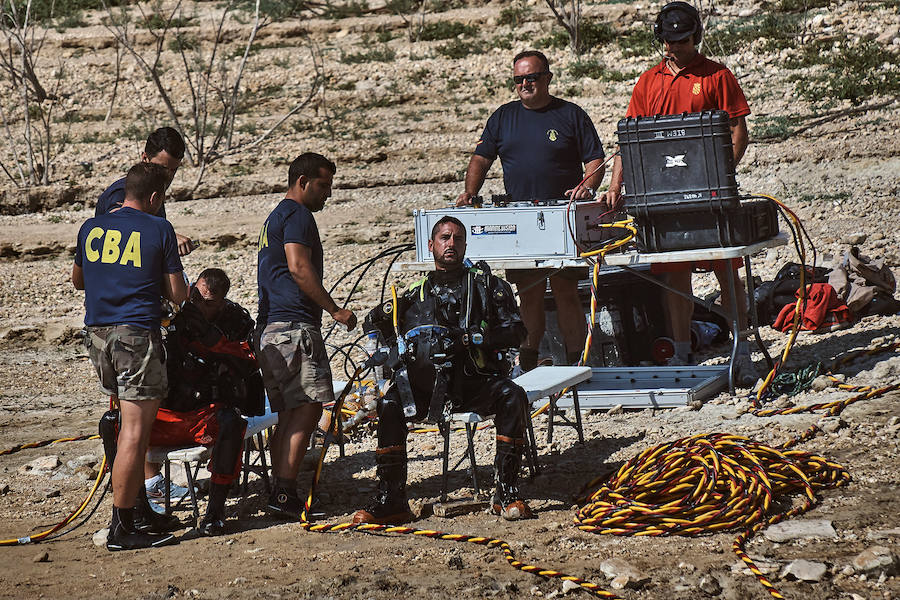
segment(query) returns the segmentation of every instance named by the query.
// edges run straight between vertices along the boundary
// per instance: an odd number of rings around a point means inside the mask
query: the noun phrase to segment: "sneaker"
[[[107,538],[106,547],[108,551],[133,550],[147,548],[152,548],[176,544],[178,541],[173,534],[157,534],[141,532],[129,532],[120,524],[110,530]]]
[[[222,518],[207,514],[200,522],[197,527],[198,532],[203,536],[212,537],[224,534],[226,531],[226,525]]]
[[[504,520],[513,521],[534,518],[534,514],[526,502],[520,500],[516,500],[504,506],[495,502],[492,506],[492,510],[493,514],[501,516]]]
[[[145,488],[148,499],[155,500],[165,499],[166,489],[166,485],[168,482],[169,496],[170,500],[180,500],[189,494],[189,488],[175,484],[171,481],[166,481],[160,473],[147,482],[145,480]]]
[[[292,520],[299,520],[303,507],[303,505],[299,497],[293,492],[284,488],[276,487],[270,496],[266,507],[268,512],[273,515]]]

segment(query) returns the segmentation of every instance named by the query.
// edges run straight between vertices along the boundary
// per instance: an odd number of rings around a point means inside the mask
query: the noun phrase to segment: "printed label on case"
[[[490,225],[471,225],[471,235],[484,235],[507,234],[517,234],[517,224],[492,224]]]

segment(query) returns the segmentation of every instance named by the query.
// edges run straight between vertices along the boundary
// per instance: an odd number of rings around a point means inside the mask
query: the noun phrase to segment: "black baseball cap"
[[[697,24],[695,16],[680,8],[675,7],[666,11],[661,16],[658,31],[658,38],[666,41],[675,42],[683,40],[697,32]]]

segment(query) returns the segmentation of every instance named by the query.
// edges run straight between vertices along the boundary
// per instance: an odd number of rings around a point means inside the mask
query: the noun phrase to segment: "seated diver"
[[[429,250],[433,254],[435,270],[407,290],[395,308],[390,301],[372,310],[366,320],[366,330],[377,330],[384,344],[391,347],[388,364],[393,370],[391,386],[378,403],[378,446],[376,453],[378,488],[373,504],[355,513],[353,522],[400,524],[412,519],[406,495],[407,463],[406,444],[407,420],[439,420],[448,412],[470,411],[484,415],[495,414],[496,438],[494,513],[508,520],[533,517],[530,507],[519,498],[517,483],[525,441],[526,393],[506,376],[510,369],[504,350],[519,346],[526,334],[509,284],[490,273],[482,262],[477,269],[465,266],[466,230],[460,220],[447,216],[439,220],[432,229]],[[394,309],[399,319],[393,323]]]
[[[227,493],[240,472],[246,422],[240,415],[254,416],[264,412],[265,397],[261,376],[248,342],[254,323],[248,312],[239,305],[225,298],[231,282],[222,269],[210,268],[203,271],[191,288],[189,299],[172,321],[166,337],[167,367],[169,394],[162,403],[152,427],[150,446],[212,445],[212,455],[208,466],[211,476],[207,512],[198,525],[199,533],[208,536],[220,535],[225,532],[224,513]],[[174,516],[154,514],[143,492],[138,502],[138,524],[152,531],[173,530],[181,524]],[[159,464],[146,463],[145,474],[159,471]]]

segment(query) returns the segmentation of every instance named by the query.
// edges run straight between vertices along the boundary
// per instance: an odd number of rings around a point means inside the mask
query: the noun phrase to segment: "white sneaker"
[[[145,482],[145,486],[146,494],[149,500],[165,500],[166,483],[168,483],[170,500],[178,500],[188,495],[190,490],[186,487],[180,486],[170,481],[166,482],[161,474],[158,474],[151,479]]]

